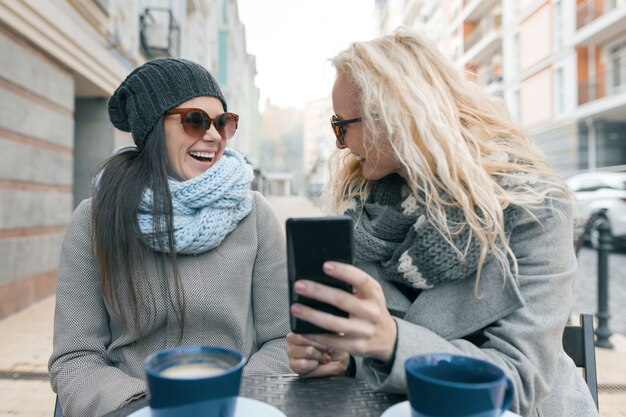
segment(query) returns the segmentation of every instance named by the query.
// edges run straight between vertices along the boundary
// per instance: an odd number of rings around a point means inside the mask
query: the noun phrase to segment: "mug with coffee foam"
[[[150,408],[153,417],[183,417],[200,415],[210,417],[234,417],[236,401],[239,392],[242,370],[245,360],[242,354],[233,350],[216,346],[179,346],[156,352],[146,358],[144,365],[148,386]]]

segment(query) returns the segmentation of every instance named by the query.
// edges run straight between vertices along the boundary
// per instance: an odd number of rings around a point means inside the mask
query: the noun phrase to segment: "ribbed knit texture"
[[[246,163],[242,155],[234,150],[226,149],[220,159],[209,169],[199,176],[183,182],[169,180],[173,209],[173,221],[176,252],[182,254],[198,254],[209,250],[218,246],[227,234],[233,231],[241,219],[248,215],[252,206],[252,198],[249,190],[253,175],[252,167]],[[139,205],[138,216],[139,227],[146,238],[146,242],[155,250],[167,250],[167,248],[160,248],[153,232],[154,220],[152,213],[152,205],[153,195],[152,190],[147,188]]]
[[[371,191],[364,205],[356,200],[356,207],[345,212],[352,217],[355,225],[354,236],[355,259],[375,263],[378,267],[380,275],[385,280],[404,283],[418,289],[428,289],[440,283],[470,277],[476,273],[480,254],[480,243],[475,237],[471,237],[468,226],[459,232],[451,235],[451,241],[465,256],[460,256],[446,240],[442,234],[426,216],[425,207],[417,204],[415,197],[409,193],[404,180],[395,173],[374,183]],[[463,214],[460,208],[451,207],[446,212],[448,224],[454,227],[464,221]],[[513,205],[505,210],[505,231],[508,237],[517,216],[517,210]]]
[[[227,105],[219,86],[211,74],[203,66],[187,60],[176,58],[158,58],[149,61],[133,70],[119,86],[108,101],[108,109],[110,120],[115,127],[126,132],[131,132],[134,141],[139,149],[143,149],[147,137],[154,126],[166,111],[192,98],[200,96],[208,96],[218,98],[222,103],[226,112]]]

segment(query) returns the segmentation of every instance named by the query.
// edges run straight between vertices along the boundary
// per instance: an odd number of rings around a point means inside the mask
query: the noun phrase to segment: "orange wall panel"
[[[464,21],[463,24],[463,34],[464,38],[471,34],[476,26],[476,22],[472,21]]]
[[[595,61],[596,81],[597,79],[596,88],[596,98],[600,98],[606,96],[606,71],[604,63],[602,59],[602,53],[603,49],[601,45],[597,45],[595,49]]]
[[[585,46],[580,46],[576,48],[577,50],[577,67],[578,81],[586,81],[589,79],[588,62],[588,48]]]
[[[604,0],[595,0],[594,3],[595,15],[596,17],[600,15],[604,12]]]

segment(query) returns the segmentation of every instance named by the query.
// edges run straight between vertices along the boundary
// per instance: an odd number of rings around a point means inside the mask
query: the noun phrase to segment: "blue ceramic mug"
[[[179,346],[156,352],[146,358],[144,365],[147,380],[151,413],[153,417],[185,417],[189,416],[218,417],[234,417],[236,402],[239,393],[242,370],[246,360],[242,354],[233,350],[216,346]]]
[[[512,382],[501,368],[489,362],[465,356],[442,353],[434,353],[414,356],[405,361],[405,367],[408,393],[412,417],[498,417],[508,410],[514,395],[514,387]]]

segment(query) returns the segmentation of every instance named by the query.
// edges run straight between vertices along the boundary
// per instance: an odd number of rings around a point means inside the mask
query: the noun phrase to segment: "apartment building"
[[[241,115],[240,131],[231,145],[246,154],[252,162],[258,161],[259,90],[254,86],[255,60],[246,51],[243,25],[239,22],[237,0],[65,0],[51,1],[22,0],[0,2],[0,162],[0,318],[20,309],[54,292],[61,244],[74,207],[90,194],[94,167],[118,147],[133,144],[130,136],[113,128],[108,121],[106,101],[117,86],[133,68],[155,56],[179,56],[197,61],[209,69],[222,85],[231,110]]]
[[[387,33],[398,23],[413,27],[434,39],[443,51],[468,78],[484,86],[485,90],[504,99],[513,117],[520,121],[549,156],[560,173],[565,176],[584,170],[625,170],[626,164],[626,0],[449,0],[445,1],[423,0],[378,0],[381,33]],[[419,19],[411,18],[421,10]]]
[[[597,1],[585,0],[577,2],[575,18],[575,30],[572,40],[576,53],[577,102],[573,117],[578,121],[579,149],[581,158],[579,168],[594,170],[608,167],[626,171],[626,0]]]

